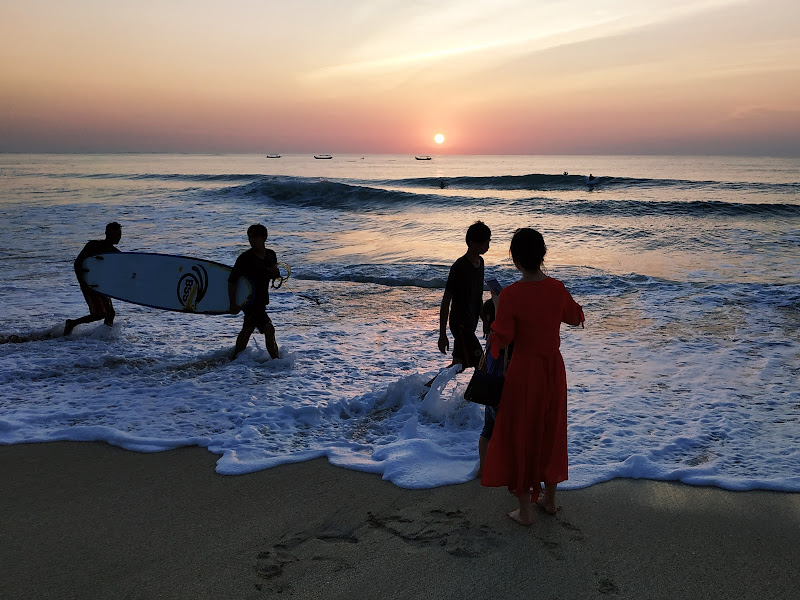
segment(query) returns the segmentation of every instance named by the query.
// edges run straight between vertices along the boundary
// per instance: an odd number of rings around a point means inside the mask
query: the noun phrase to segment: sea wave
[[[315,207],[350,210],[368,210],[381,207],[391,207],[396,205],[404,207],[414,204],[428,204],[437,202],[437,198],[433,196],[383,189],[376,187],[363,186],[322,179],[264,177],[245,185],[229,188],[225,193],[229,195],[257,198],[291,205],[296,207],[311,208]]]
[[[784,202],[728,202],[717,200],[702,200],[686,201],[613,199],[615,198],[556,200],[550,198],[536,197],[511,199],[492,197],[492,191],[499,188],[485,188],[486,197],[475,197],[430,193],[417,193],[328,180],[293,178],[262,177],[245,185],[229,187],[223,194],[252,198],[300,207],[314,207],[358,211],[365,211],[381,208],[403,208],[413,205],[424,205],[436,207],[509,205],[527,212],[542,214],[591,216],[609,215],[614,216],[704,216],[800,217],[800,203]],[[480,180],[493,178],[468,178]]]
[[[111,172],[101,173],[88,173],[66,172],[56,173],[41,172],[27,174],[30,176],[60,179],[64,178],[73,179],[106,180],[130,180],[135,181],[148,180],[170,182],[244,182],[251,181],[261,178],[263,174],[195,174],[173,173],[115,173]]]
[[[728,283],[676,280],[637,273],[611,274],[590,267],[556,266],[549,270],[551,276],[563,281],[576,297],[618,297],[635,292],[644,293],[652,297],[690,295],[707,303],[722,306],[731,306],[743,303],[753,305],[793,309],[800,307],[800,286],[792,284],[737,282]],[[415,287],[433,289],[444,289],[450,266],[425,264],[352,264],[326,267],[319,266],[296,268],[292,274],[292,279],[310,281],[351,282],[392,287]],[[519,274],[514,267],[494,265],[491,273],[506,286],[519,279]]]
[[[800,204],[780,203],[763,203],[727,202],[714,200],[702,201],[658,201],[636,200],[577,200],[566,202],[554,202],[548,199],[515,200],[516,207],[527,204],[531,211],[537,213],[563,215],[598,216],[604,215],[637,217],[666,216],[706,217],[713,216],[748,217],[800,217]]]
[[[174,182],[251,182],[256,183],[293,181],[300,184],[315,184],[323,182],[337,182],[358,187],[406,187],[462,189],[469,190],[518,190],[543,191],[602,189],[639,189],[728,190],[736,192],[748,191],[781,195],[800,195],[800,182],[768,183],[764,182],[699,180],[624,177],[618,176],[598,176],[591,179],[586,175],[537,174],[486,176],[445,176],[387,179],[326,179],[252,173],[196,174],[174,173],[86,173],[70,172],[54,173],[42,172],[29,174],[40,177],[64,178],[151,180]]]
[[[424,187],[444,187],[454,189],[482,189],[543,191],[634,188],[638,189],[651,188],[666,188],[695,190],[705,188],[744,190],[777,193],[800,193],[800,183],[728,182],[721,181],[618,177],[614,176],[599,176],[592,179],[582,175],[527,174],[517,175],[459,177],[432,177],[414,178],[380,181],[384,185],[398,185]]]
[[[408,275],[374,274],[375,265],[364,265],[359,269],[354,269],[348,272],[325,273],[309,271],[298,274],[295,278],[300,280],[319,281],[340,281],[360,283],[369,283],[391,287],[413,287],[443,289],[446,282],[446,272],[444,277],[429,277]]]
[[[249,173],[211,174],[143,174],[95,173],[91,174],[63,173],[48,175],[55,177],[81,177],[89,179],[123,179],[195,184],[220,184],[200,192],[216,198],[244,198],[289,205],[300,208],[322,208],[355,212],[404,209],[412,206],[449,208],[478,206],[494,208],[510,207],[528,214],[549,215],[648,217],[652,216],[790,218],[800,217],[800,183],[729,182],[599,176],[590,183],[584,175],[537,174],[463,177],[429,177],[374,180],[332,179],[291,176],[271,176]],[[564,197],[553,193],[569,191],[590,191],[603,193]],[[653,191],[639,197],[636,192]],[[530,196],[519,197],[525,191],[531,192]],[[683,194],[679,190],[690,192],[689,199]],[[475,190],[484,192],[475,196]]]

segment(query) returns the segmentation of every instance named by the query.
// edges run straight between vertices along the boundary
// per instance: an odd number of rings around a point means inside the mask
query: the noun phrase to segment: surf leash
[[[291,276],[291,267],[288,263],[282,262],[278,262],[277,265],[284,268],[286,272],[285,277],[281,275],[275,279],[271,281],[271,287],[276,290],[280,288]]]
[[[276,290],[282,287],[285,282],[291,277],[291,267],[288,263],[282,262],[278,262],[277,265],[284,268],[287,274],[272,281],[271,287]],[[317,297],[304,293],[296,292],[287,285],[286,288],[290,293],[295,294],[303,298],[313,301],[318,305],[322,304],[322,301]]]

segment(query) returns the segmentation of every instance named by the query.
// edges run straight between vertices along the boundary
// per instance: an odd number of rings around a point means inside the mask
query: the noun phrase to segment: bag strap
[[[484,348],[484,349],[478,364],[476,368],[476,370],[481,371],[486,371],[487,369],[487,348]]]
[[[487,343],[484,349],[478,364],[476,368],[477,371],[486,371],[487,369],[488,339]],[[508,357],[509,353],[509,346],[502,350],[503,354],[503,375],[505,375],[508,367],[509,359]]]

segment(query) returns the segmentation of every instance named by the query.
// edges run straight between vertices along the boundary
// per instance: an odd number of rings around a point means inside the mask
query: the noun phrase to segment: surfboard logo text
[[[177,297],[182,306],[184,311],[193,312],[206,293],[208,286],[208,277],[206,269],[200,265],[196,265],[191,268],[191,272],[187,272],[179,279],[177,287]]]

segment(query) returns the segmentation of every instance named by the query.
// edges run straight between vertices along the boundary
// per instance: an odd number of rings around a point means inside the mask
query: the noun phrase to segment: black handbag
[[[503,352],[503,364],[502,373],[491,373],[487,371],[486,349],[483,354],[464,393],[464,398],[469,401],[488,406],[495,407],[499,405],[505,380],[505,373],[508,362],[508,351]]]

